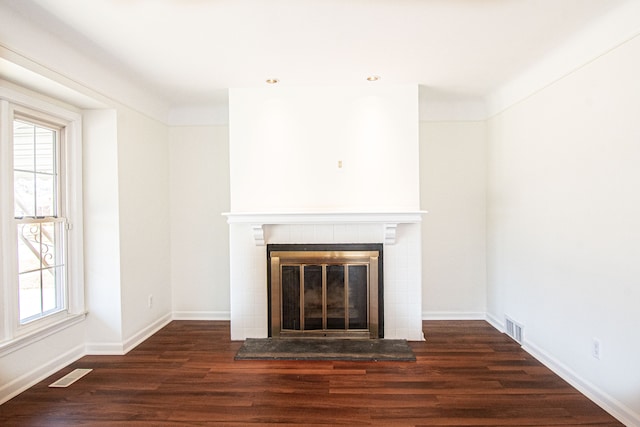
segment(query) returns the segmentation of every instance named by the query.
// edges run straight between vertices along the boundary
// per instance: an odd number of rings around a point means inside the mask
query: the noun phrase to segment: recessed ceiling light
[[[375,75],[371,75],[366,78],[368,82],[369,81],[372,82],[380,80],[380,76]]]
[[[280,81],[276,78],[270,78],[266,80],[266,83],[271,84],[275,84],[279,82]]]

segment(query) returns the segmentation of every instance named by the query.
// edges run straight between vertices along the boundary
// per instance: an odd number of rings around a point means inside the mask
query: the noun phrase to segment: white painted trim
[[[126,340],[120,343],[116,342],[108,343],[86,343],[85,347],[86,354],[91,355],[124,355],[146,340],[165,326],[172,321],[172,314],[167,314],[141,330]]]
[[[546,87],[573,73],[586,65],[638,36],[640,32],[637,18],[640,14],[640,2],[630,1],[620,7],[614,9],[593,24],[573,36],[566,42],[560,45],[512,80],[506,82],[487,97],[488,117],[490,118],[508,109]]]
[[[634,412],[624,404],[609,395],[590,382],[583,379],[566,365],[559,361],[536,345],[529,341],[525,341],[522,347],[524,350],[587,397],[625,425],[630,426],[640,426],[640,414]]]
[[[0,387],[0,405],[84,356],[93,354],[108,355],[121,355],[131,350],[161,329],[173,320],[229,320],[230,312],[174,312],[173,315],[164,316],[126,341],[124,345],[115,343],[96,343],[77,346],[46,364]],[[522,348],[531,355],[586,396],[624,424],[629,426],[640,425],[640,415],[589,382],[581,378],[569,368],[531,342],[525,342]],[[493,315],[489,313],[471,312],[423,312],[423,320],[485,320],[498,330],[503,333],[501,322]]]
[[[265,246],[264,225],[290,225],[311,224],[315,225],[330,224],[382,224],[384,228],[383,232],[384,244],[389,245],[395,245],[397,225],[402,224],[420,223],[424,214],[428,211],[398,211],[394,212],[243,212],[239,213],[231,212],[221,214],[227,217],[228,224],[250,224],[254,240],[256,246]]]
[[[489,324],[502,333],[506,332],[505,331],[505,326],[502,320],[500,320],[492,314],[490,313],[486,313],[486,319],[485,319]]]
[[[81,314],[69,315],[54,323],[49,323],[37,330],[31,331],[27,334],[15,338],[0,345],[0,359],[6,355],[30,345],[47,337],[84,321],[86,317],[86,313]]]
[[[124,355],[124,348],[122,343],[85,343],[85,350],[87,355]]]
[[[396,241],[396,239],[398,223],[392,222],[393,223],[388,222],[384,224],[384,244],[387,245],[394,245]]]
[[[252,233],[255,243],[256,246],[264,246],[265,244],[264,228],[264,224],[252,224],[251,227]]]
[[[13,204],[9,197],[13,193],[14,189],[10,180],[0,179],[0,260],[3,260],[7,260],[7,257],[14,252],[13,245],[13,239],[8,237],[14,232],[11,222],[6,219],[13,218]],[[0,313],[0,342],[4,341],[13,336],[14,303],[6,303],[14,298],[14,290],[11,285],[13,278],[13,271],[9,268],[5,268],[3,261],[0,261],[0,265],[4,267],[0,268],[0,302],[2,309],[2,313]],[[9,144],[0,144],[0,170],[13,170],[13,159],[9,148]],[[11,109],[9,101],[0,98],[0,122],[10,122],[10,111]],[[0,141],[10,139],[10,128],[7,126],[0,126]],[[0,358],[2,355],[2,347],[0,344]],[[9,264],[15,265],[15,261]]]
[[[172,317],[170,313],[165,315],[147,327],[135,334],[131,337],[124,341],[123,345],[124,355],[130,351],[150,337],[172,321]]]
[[[422,319],[425,320],[486,320],[486,312],[469,312],[447,311],[422,311]]]
[[[23,375],[6,384],[0,386],[0,405],[11,399],[21,393],[43,380],[54,373],[60,370],[84,356],[85,354],[83,345],[79,345],[38,368]]]
[[[391,211],[387,212],[238,212],[223,213],[222,215],[227,217],[227,222],[230,224],[236,223],[263,224],[275,225],[280,224],[341,224],[364,223],[420,223],[423,215],[428,211]]]
[[[174,311],[173,314],[173,320],[200,320],[223,321],[230,321],[230,311]]]
[[[635,413],[631,409],[601,390],[593,384],[581,378],[578,374],[533,343],[529,341],[525,340],[521,348],[572,386],[625,425],[632,426],[640,426],[640,414]],[[503,334],[504,332],[504,323],[491,313],[486,313],[486,321]]]

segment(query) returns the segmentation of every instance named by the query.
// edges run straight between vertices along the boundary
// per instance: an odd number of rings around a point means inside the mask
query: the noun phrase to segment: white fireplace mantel
[[[384,243],[388,245],[395,245],[397,224],[421,223],[423,215],[428,211],[400,211],[398,212],[266,212],[262,213],[250,212],[235,213],[231,212],[221,214],[227,217],[228,224],[251,224],[256,247],[265,245],[264,230],[264,225],[288,225],[311,224],[317,225],[328,224],[382,224],[384,228]]]

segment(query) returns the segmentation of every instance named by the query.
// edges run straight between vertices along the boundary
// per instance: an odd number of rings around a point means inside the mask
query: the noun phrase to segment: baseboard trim
[[[593,384],[583,379],[567,366],[533,343],[525,339],[522,345],[522,349],[535,358],[581,393],[606,411],[625,425],[636,425],[640,426],[640,416],[625,405],[601,390]],[[486,313],[486,321],[503,334],[505,330],[503,322],[494,315],[490,313]]]
[[[171,313],[168,313],[134,335],[128,339],[124,341],[124,347],[123,345],[124,355],[130,351],[150,337],[172,321],[172,317]]]
[[[27,373],[0,387],[0,405],[4,403],[48,377],[54,373],[60,370],[79,359],[85,355],[85,345],[79,345],[38,368]]]
[[[422,311],[422,319],[425,320],[486,320],[486,312],[468,312],[446,311]]]
[[[122,355],[128,352],[157,332],[173,320],[229,320],[230,316],[228,312],[175,312],[171,314],[167,314],[122,343],[88,343],[74,348],[46,364],[0,387],[0,405],[9,400],[58,371],[88,354],[95,355]],[[579,377],[575,372],[533,343],[525,341],[522,347],[525,351],[566,381],[625,425],[640,425],[640,415],[635,412],[591,383]],[[500,332],[504,333],[504,325],[493,315],[489,313],[471,312],[422,312],[422,320],[485,320]]]
[[[173,311],[173,320],[214,320],[229,321],[231,316],[229,311]]]
[[[122,343],[87,343],[85,346],[87,355],[124,355],[124,347]]]
[[[490,324],[496,329],[502,333],[506,332],[505,331],[505,327],[504,322],[500,320],[492,314],[490,313],[486,313],[486,321]]]
[[[593,384],[583,379],[567,366],[550,355],[535,344],[525,340],[522,346],[524,350],[566,381],[575,388],[624,424],[630,426],[635,425],[640,426],[640,416],[625,405],[603,391]]]
[[[157,320],[134,335],[130,338],[120,343],[87,343],[85,351],[87,355],[124,355],[130,351],[171,322],[172,318],[172,314],[166,314],[166,315]]]

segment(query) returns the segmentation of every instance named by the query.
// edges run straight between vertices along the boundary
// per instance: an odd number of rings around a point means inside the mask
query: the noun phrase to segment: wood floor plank
[[[286,361],[235,361],[234,356],[242,343],[229,341],[229,322],[193,321],[174,321],[125,356],[86,356],[6,403],[0,406],[0,426],[177,426],[212,425],[245,426],[251,425],[380,426],[621,426],[616,420],[521,349],[519,345],[483,321],[424,321],[426,341],[409,343],[416,356],[416,362]],[[52,389],[46,386],[76,368],[93,368],[92,372],[68,388]]]

